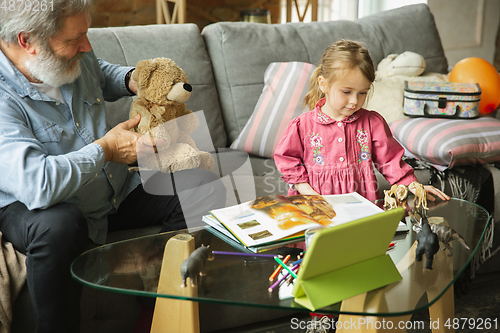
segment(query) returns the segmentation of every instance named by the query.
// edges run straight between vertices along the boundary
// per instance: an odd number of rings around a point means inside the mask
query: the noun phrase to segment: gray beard
[[[79,53],[69,61],[63,58],[56,56],[48,46],[42,46],[41,51],[36,57],[25,61],[25,67],[31,77],[44,83],[57,88],[65,84],[72,83],[80,76],[81,72],[80,63],[79,59],[83,56]]]

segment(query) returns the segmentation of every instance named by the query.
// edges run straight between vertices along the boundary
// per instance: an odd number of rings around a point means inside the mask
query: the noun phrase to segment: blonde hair
[[[310,110],[314,109],[317,102],[326,96],[321,90],[319,84],[318,79],[321,75],[326,79],[329,86],[342,77],[346,70],[358,69],[365,78],[371,82],[375,81],[375,69],[369,52],[361,43],[348,40],[339,40],[328,46],[319,62],[310,79],[310,89],[304,99],[304,105],[309,107]]]

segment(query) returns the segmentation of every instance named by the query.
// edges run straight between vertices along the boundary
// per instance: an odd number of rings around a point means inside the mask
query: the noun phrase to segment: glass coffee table
[[[209,227],[202,227],[195,230],[182,230],[122,241],[95,248],[79,256],[72,264],[71,271],[74,278],[85,285],[106,291],[157,298],[151,332],[199,332],[198,311],[197,302],[204,302],[299,312],[309,310],[297,304],[291,294],[292,286],[285,283],[269,292],[269,278],[278,264],[270,257],[216,255],[214,260],[205,262],[204,276],[198,276],[196,286],[181,287],[180,265],[194,249],[202,245],[209,245],[213,251],[241,251],[223,240]],[[424,324],[435,332],[453,332],[454,306],[453,285],[472,260],[480,255],[490,234],[490,217],[487,211],[480,206],[463,200],[453,198],[448,202],[429,202],[428,216],[430,221],[448,225],[464,237],[469,250],[456,241],[452,241],[453,256],[449,256],[449,250],[440,250],[434,257],[433,270],[425,269],[425,258],[420,262],[415,261],[416,233],[410,229],[408,233],[397,233],[394,238],[395,247],[387,251],[404,279],[387,286],[359,295],[322,309],[317,312],[338,316],[337,332],[391,331],[405,331],[412,314],[428,308],[433,322]],[[304,243],[300,242],[264,252],[270,254],[291,255],[292,259],[304,249]]]

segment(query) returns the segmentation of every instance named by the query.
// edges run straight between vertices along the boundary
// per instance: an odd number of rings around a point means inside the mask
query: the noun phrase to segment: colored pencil
[[[217,251],[213,251],[211,252],[215,255],[223,255],[242,256],[262,257],[269,258],[273,258],[278,257],[282,258],[284,256],[278,255],[269,254],[251,253],[237,252]]]
[[[284,263],[283,262],[280,258],[276,257],[273,258],[284,268],[295,278],[297,278],[296,274]]]
[[[282,265],[278,265],[278,266],[269,278],[269,281],[273,281],[279,273],[282,267],[280,266]],[[287,255],[282,262],[287,263],[290,258],[290,255]]]
[[[275,287],[277,286],[288,277],[290,276],[290,274],[288,271],[284,276],[279,279],[268,288],[268,291],[271,292],[272,292]]]
[[[300,267],[300,264],[299,264],[292,266],[292,271],[296,274],[297,274]],[[287,285],[289,285],[293,282],[293,278],[290,274],[286,280]]]
[[[291,277],[290,273],[288,271],[286,274],[277,281],[271,285],[268,289],[269,292],[272,292],[274,288],[281,284],[284,280]],[[297,270],[298,268],[298,266],[292,269],[293,270]]]

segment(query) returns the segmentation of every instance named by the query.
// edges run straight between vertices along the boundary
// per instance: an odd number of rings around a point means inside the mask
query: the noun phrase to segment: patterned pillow
[[[466,120],[456,120],[429,118],[411,118],[392,122],[390,126],[395,138],[411,153],[421,160],[438,165],[451,167],[455,165],[474,164],[485,164],[500,160],[500,120],[488,117],[483,117],[478,119]]]
[[[312,64],[301,62],[282,62],[278,63],[271,63],[265,71],[264,80],[264,87],[252,115],[236,140],[231,144],[231,148],[244,151],[256,155],[269,158],[273,158],[274,151],[282,136],[284,131],[291,120],[305,111],[309,111],[303,105],[303,100],[309,89],[309,79],[315,68]]]

